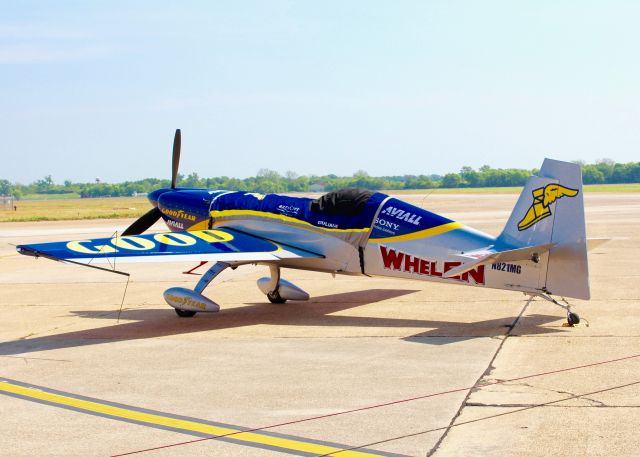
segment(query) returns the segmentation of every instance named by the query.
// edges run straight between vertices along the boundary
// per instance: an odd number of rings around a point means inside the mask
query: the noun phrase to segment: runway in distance
[[[112,265],[106,270],[125,274],[114,267],[129,262],[214,262],[193,289],[173,287],[164,292],[165,301],[182,317],[191,317],[200,312],[217,312],[221,308],[216,302],[203,295],[203,291],[220,272],[247,264],[261,264],[269,267],[270,275],[258,280],[258,286],[272,303],[282,303],[288,300],[309,300],[308,293],[280,276],[282,269],[299,269],[358,276],[383,276],[516,291],[546,299],[566,309],[568,324],[579,323],[579,317],[566,305],[558,303],[554,296],[590,299],[582,178],[579,165],[545,158],[538,176],[529,178],[501,234],[494,237],[447,218],[381,193],[360,189],[347,189],[330,192],[317,199],[269,194],[176,187],[182,133],[177,129],[174,139],[171,187],[154,190],[147,195],[153,208],[137,220],[118,237],[18,245],[17,250],[22,254],[95,267],[99,263]],[[170,232],[150,234],[143,233],[162,217]]]

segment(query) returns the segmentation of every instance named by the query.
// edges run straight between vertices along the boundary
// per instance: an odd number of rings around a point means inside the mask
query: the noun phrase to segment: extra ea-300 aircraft
[[[154,190],[147,197],[154,207],[124,231],[121,236],[16,246],[20,254],[91,266],[96,263],[187,261],[215,262],[192,290],[175,286],[165,291],[164,299],[182,317],[191,317],[200,312],[218,312],[219,305],[201,293],[222,270],[248,264],[259,264],[269,266],[270,276],[258,280],[258,287],[272,303],[309,299],[308,293],[281,277],[282,268],[309,270],[348,275],[393,277],[517,291],[544,298],[566,309],[569,326],[581,320],[568,306],[557,302],[553,296],[590,299],[581,169],[577,164],[545,159],[538,175],[529,178],[502,233],[494,237],[447,218],[381,193],[356,189],[336,190],[316,199],[267,194],[176,187],[181,137],[178,129],[174,139],[171,187]],[[142,234],[162,217],[170,230],[166,233]]]

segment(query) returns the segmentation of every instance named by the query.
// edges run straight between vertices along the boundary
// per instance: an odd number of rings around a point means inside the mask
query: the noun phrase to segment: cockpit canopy
[[[211,215],[214,219],[234,217],[256,217],[279,218],[293,223],[297,222],[309,224],[326,229],[343,230],[368,230],[371,226],[378,207],[387,196],[383,194],[361,189],[343,189],[326,194],[317,199],[302,197],[292,197],[275,194],[261,194],[242,192],[230,192],[216,196],[211,203]]]
[[[365,189],[352,188],[348,189],[342,189],[330,192],[311,202],[310,207],[311,211],[324,214],[346,216],[355,216],[361,213],[365,208],[369,200],[375,193]]]

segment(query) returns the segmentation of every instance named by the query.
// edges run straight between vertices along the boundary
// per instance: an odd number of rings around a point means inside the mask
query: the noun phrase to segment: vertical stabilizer
[[[538,176],[530,177],[498,241],[502,244],[518,248],[549,243],[555,244],[549,253],[546,276],[541,282],[541,286],[546,292],[557,295],[585,299],[590,299],[582,178],[580,165],[548,159],[545,160]]]

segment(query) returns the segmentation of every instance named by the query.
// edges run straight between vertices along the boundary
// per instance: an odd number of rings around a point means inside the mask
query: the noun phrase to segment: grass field
[[[485,188],[459,188],[437,189],[427,189],[384,191],[385,193],[402,194],[421,194],[425,193],[442,194],[454,194],[458,193],[465,194],[518,194],[522,191],[522,187],[489,187]],[[640,192],[640,183],[633,183],[629,184],[612,184],[590,185],[584,185],[585,192]]]
[[[22,221],[67,220],[114,218],[131,218],[140,216],[151,208],[148,200],[144,197],[113,197],[115,198],[75,199],[24,200],[16,201],[17,211],[0,211],[0,222]]]
[[[65,193],[63,194],[26,194],[21,197],[21,200],[50,200],[71,199],[79,199],[81,194],[75,193]]]
[[[103,198],[83,199],[75,198],[32,200],[21,200],[16,203],[18,211],[0,211],[0,222],[95,219],[116,218],[132,218],[141,216],[151,208],[149,203],[145,197],[114,197],[112,198]],[[521,187],[501,187],[503,188],[447,189],[432,189],[410,190],[384,191],[396,195],[458,193],[469,194],[478,193],[482,194],[499,193],[517,194],[521,192]],[[640,184],[622,184],[618,185],[593,185],[585,186],[585,192],[640,192]]]

